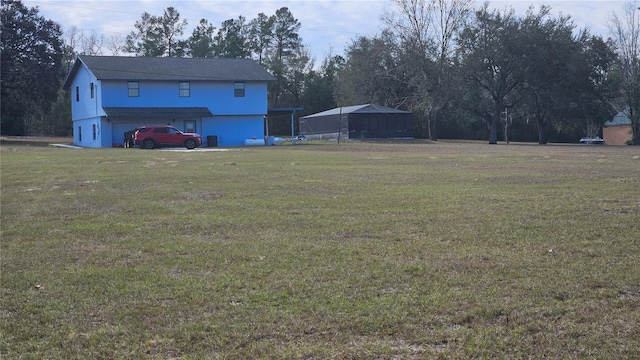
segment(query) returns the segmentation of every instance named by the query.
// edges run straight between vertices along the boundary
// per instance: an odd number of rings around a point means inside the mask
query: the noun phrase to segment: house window
[[[93,100],[94,96],[94,83],[90,83],[90,96]]]
[[[79,90],[79,86],[76,86],[76,101],[79,102],[80,98]]]
[[[179,85],[179,96],[182,97],[190,97],[190,83],[188,82],[180,82]]]
[[[82,130],[81,126],[78,126],[78,141],[81,142],[82,142]]]
[[[97,128],[96,124],[93,124],[92,131],[93,129],[93,140],[96,140],[97,138]]]
[[[131,97],[139,97],[139,82],[135,81],[129,81],[128,84],[128,96]]]
[[[245,83],[243,82],[238,82],[234,83],[234,96],[237,97],[244,97],[245,95]]]

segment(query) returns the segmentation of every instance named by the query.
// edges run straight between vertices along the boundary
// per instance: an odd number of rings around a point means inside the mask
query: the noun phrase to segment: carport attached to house
[[[200,133],[202,126],[202,119],[205,117],[212,117],[213,115],[207,107],[162,107],[158,108],[154,107],[107,107],[103,109],[107,115],[107,121],[111,124],[113,144],[124,144],[126,133],[137,127],[148,125],[171,125],[182,131]]]

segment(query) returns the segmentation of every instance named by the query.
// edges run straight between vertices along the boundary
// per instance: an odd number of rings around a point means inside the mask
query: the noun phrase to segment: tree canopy
[[[43,118],[58,97],[64,73],[62,32],[59,24],[39,16],[37,8],[27,8],[18,0],[3,0],[1,6],[1,66],[1,128],[2,134],[13,135],[23,135],[43,132]]]
[[[179,12],[174,7],[167,7],[161,16],[153,16],[146,12],[142,14],[141,19],[134,24],[136,31],[131,32],[126,39],[125,51],[136,54],[138,56],[149,56],[154,57],[158,56],[181,57],[185,55],[185,41],[180,38],[183,34],[188,23],[186,19],[181,20]]]

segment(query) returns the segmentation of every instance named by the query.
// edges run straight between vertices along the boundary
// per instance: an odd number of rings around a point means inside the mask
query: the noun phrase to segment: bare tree
[[[597,123],[596,122],[591,120],[587,120],[583,130],[585,134],[588,138],[592,138],[597,137],[599,133],[601,128],[601,124]]]
[[[72,26],[64,32],[64,50],[63,57],[64,61],[67,71],[69,71],[73,65],[75,58],[78,53],[79,45],[81,42],[81,33],[77,26]]]
[[[105,41],[104,39],[104,35],[99,35],[95,30],[85,31],[84,29],[80,29],[76,26],[71,26],[65,33],[64,38],[66,47],[70,53],[72,53],[75,58],[75,54],[88,55],[102,55],[102,49]]]
[[[81,49],[81,54],[94,56],[95,55],[102,55],[102,47],[104,43],[104,35],[98,35],[95,30],[92,30],[86,34],[83,30],[81,33],[80,43]]]
[[[81,37],[82,37],[81,31],[78,27],[74,25],[69,28],[65,31],[64,36],[65,45],[76,52],[79,49],[81,41]]]
[[[119,56],[124,50],[124,48],[126,44],[126,38],[120,33],[116,33],[111,35],[110,40],[107,46],[110,51],[112,56]]]
[[[392,0],[396,11],[383,14],[383,20],[399,39],[404,50],[405,59],[404,63],[406,67],[412,74],[408,81],[415,92],[410,107],[424,114],[427,122],[426,126],[429,138],[434,140],[438,138],[435,132],[437,114],[446,107],[453,95],[454,83],[449,70],[454,60],[456,35],[462,28],[473,7],[473,1],[461,0]]]
[[[404,43],[410,44],[416,48],[416,52],[426,54],[432,41],[431,36],[431,30],[434,25],[433,13],[434,13],[434,0],[392,0],[396,10],[395,12],[387,12],[383,14],[383,19],[387,25],[400,40]]]
[[[640,145],[640,1],[634,0],[625,4],[623,16],[613,15],[609,23],[609,27],[613,41],[614,41],[618,52],[622,89],[622,93],[624,100],[624,111],[631,121],[633,134],[632,139],[632,143],[636,145]]]

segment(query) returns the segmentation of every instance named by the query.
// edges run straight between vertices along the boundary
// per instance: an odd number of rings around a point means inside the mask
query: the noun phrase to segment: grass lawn
[[[1,144],[1,210],[0,357],[7,359],[254,359],[594,358],[601,359],[640,359],[640,147],[511,144],[494,146],[471,142],[344,142],[340,144],[311,141],[297,146],[254,147],[220,152],[123,149],[65,149],[11,142]]]

